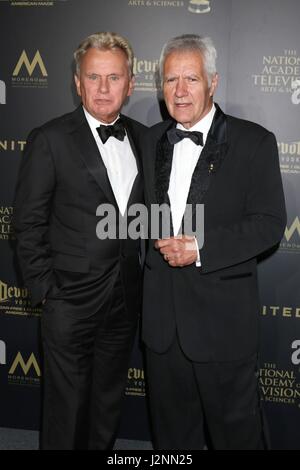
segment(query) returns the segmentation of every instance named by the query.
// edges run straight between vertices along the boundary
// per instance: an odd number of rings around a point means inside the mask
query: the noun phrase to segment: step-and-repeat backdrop
[[[156,89],[155,73],[162,44],[169,38],[186,32],[212,36],[217,48],[220,83],[216,100],[227,113],[258,122],[274,132],[277,138],[288,211],[288,220],[284,237],[278,250],[261,260],[259,271],[262,304],[259,314],[261,318],[261,392],[270,426],[273,449],[300,449],[299,431],[300,413],[300,146],[300,2],[296,0],[142,0],[80,0],[24,1],[0,0],[0,426],[39,429],[42,370],[39,337],[40,309],[31,307],[29,296],[20,275],[14,253],[15,239],[11,224],[15,184],[19,164],[29,131],[47,120],[71,110],[78,104],[73,84],[72,54],[82,39],[94,32],[105,30],[115,31],[129,38],[135,52],[136,90],[123,111],[149,126],[160,120],[160,91]],[[138,338],[129,368],[120,437],[149,440],[149,430],[145,394],[146,385]]]

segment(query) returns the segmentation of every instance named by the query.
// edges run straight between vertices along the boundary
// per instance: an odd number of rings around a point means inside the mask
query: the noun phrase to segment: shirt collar
[[[211,109],[206,116],[195,124],[195,125],[188,129],[190,131],[198,131],[203,133],[203,137],[204,145],[207,138],[208,133],[210,129],[216,110],[214,103],[213,104]],[[177,123],[177,128],[183,130],[188,130],[181,124]]]

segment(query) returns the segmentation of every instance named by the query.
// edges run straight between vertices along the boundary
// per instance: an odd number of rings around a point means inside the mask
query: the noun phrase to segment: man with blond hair
[[[48,122],[30,134],[21,166],[16,192],[14,226],[18,242],[18,254],[25,281],[31,292],[33,305],[42,304],[42,335],[44,358],[44,380],[42,449],[109,449],[113,444],[120,416],[121,401],[126,382],[128,362],[135,334],[140,302],[141,275],[138,240],[98,239],[96,234],[97,206],[108,203],[123,217],[129,205],[143,201],[139,156],[140,140],[145,130],[145,126],[119,113],[125,101],[131,94],[134,86],[132,49],[126,39],[114,33],[102,32],[90,36],[82,42],[74,54],[76,65],[75,84],[82,103],[75,111]],[[118,234],[118,216],[115,229]]]

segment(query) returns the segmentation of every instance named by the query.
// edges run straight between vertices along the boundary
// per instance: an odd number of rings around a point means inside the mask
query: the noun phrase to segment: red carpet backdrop
[[[33,308],[19,272],[14,253],[15,240],[11,225],[14,191],[19,162],[30,130],[51,118],[72,110],[78,103],[73,84],[72,54],[82,39],[94,32],[105,30],[115,31],[127,37],[133,46],[135,53],[136,90],[124,109],[124,113],[150,126],[160,120],[160,92],[156,86],[155,73],[162,44],[170,37],[185,33],[195,33],[211,36],[217,47],[220,84],[215,100],[229,114],[258,122],[274,132],[277,137],[288,212],[288,222],[280,248],[261,259],[259,271],[261,294],[261,392],[270,426],[273,449],[300,449],[299,431],[300,415],[300,140],[300,2],[296,0],[141,0],[83,0],[23,1],[0,0],[0,298],[0,426],[39,429],[42,370],[39,340],[39,325],[40,309]],[[145,440],[150,438],[146,407],[143,362],[137,341],[128,372],[128,379],[120,437]]]

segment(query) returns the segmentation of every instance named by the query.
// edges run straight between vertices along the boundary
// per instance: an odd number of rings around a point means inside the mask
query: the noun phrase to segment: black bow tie
[[[120,118],[112,125],[101,125],[98,127],[96,129],[104,145],[111,135],[121,141],[123,141],[125,137],[126,134],[124,126]]]
[[[196,145],[200,145],[203,146],[203,135],[201,132],[195,131],[187,131],[181,130],[177,128],[173,128],[168,131],[167,130],[167,135],[169,142],[173,145],[179,142],[183,139],[186,138],[190,138]]]

